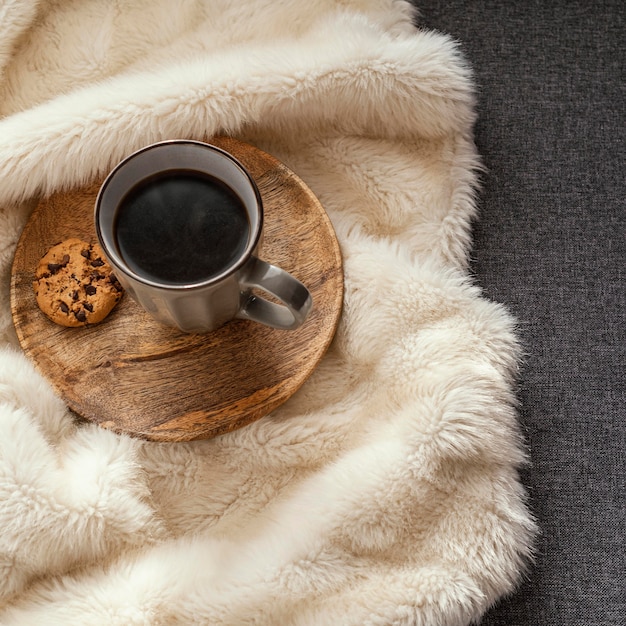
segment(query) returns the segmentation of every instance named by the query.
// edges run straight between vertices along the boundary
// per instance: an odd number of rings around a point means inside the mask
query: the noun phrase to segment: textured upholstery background
[[[488,297],[506,304],[520,321],[520,335],[527,355],[521,371],[519,392],[521,419],[530,450],[531,466],[522,477],[530,495],[530,504],[541,528],[535,565],[517,593],[494,607],[481,626],[577,625],[602,626],[626,623],[626,434],[625,345],[626,254],[625,115],[626,6],[621,0],[493,2],[419,0],[421,24],[456,36],[475,71],[480,93],[476,141],[486,167],[479,203],[480,219],[474,230],[473,271]]]

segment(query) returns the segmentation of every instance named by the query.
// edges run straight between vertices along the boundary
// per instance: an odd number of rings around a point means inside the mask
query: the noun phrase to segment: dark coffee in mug
[[[187,139],[177,139],[153,143],[129,155],[116,165],[103,182],[96,198],[94,216],[98,240],[120,283],[140,306],[155,319],[182,332],[210,332],[235,319],[254,321],[276,329],[289,330],[297,328],[305,321],[312,307],[311,293],[298,279],[283,269],[260,258],[264,218],[262,198],[252,174],[232,155],[218,146]]]
[[[142,180],[126,194],[119,205],[114,224],[114,234],[119,254],[130,269],[143,278],[160,283],[175,285],[193,284],[205,281],[222,273],[241,257],[248,243],[251,229],[245,204],[233,189],[220,180],[202,172],[191,170],[168,170]]]

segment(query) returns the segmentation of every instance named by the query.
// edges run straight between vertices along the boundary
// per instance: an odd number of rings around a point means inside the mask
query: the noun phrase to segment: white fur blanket
[[[530,549],[533,527],[515,469],[524,461],[512,391],[518,356],[513,322],[502,306],[486,301],[468,276],[467,262],[478,160],[472,141],[473,103],[471,74],[450,38],[414,28],[411,6],[401,0],[133,0],[125,3],[106,0],[4,0],[0,12],[0,625],[224,624],[291,625],[460,625],[479,618],[490,604],[514,587]],[[330,350],[304,386],[282,407],[254,424],[212,440],[177,444],[146,443],[76,422],[19,350],[8,309],[10,265],[20,231],[37,196],[94,180],[130,151],[159,139],[200,138],[220,133],[234,135],[279,157],[313,189],[333,221],[344,256],[346,293],[342,321]]]

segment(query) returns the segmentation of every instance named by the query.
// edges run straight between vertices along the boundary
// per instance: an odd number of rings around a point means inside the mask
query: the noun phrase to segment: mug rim
[[[110,171],[99,188],[95,203],[95,224],[96,234],[106,256],[118,271],[138,282],[151,287],[171,291],[187,291],[217,284],[239,270],[249,261],[257,247],[262,233],[264,213],[261,195],[255,180],[245,166],[233,155],[227,151],[210,143],[197,140],[185,139],[170,139],[156,142],[145,146],[129,154],[116,164]],[[219,273],[201,281],[177,284],[154,281],[135,272],[125,263],[114,247],[108,245],[101,228],[100,219],[102,200],[106,190],[115,176],[127,163],[143,153],[163,146],[189,144],[219,153],[232,163],[245,176],[255,196],[258,215],[258,219],[255,231],[251,235],[245,251],[236,261]],[[207,173],[204,169],[196,168],[196,171]],[[150,175],[157,174],[164,169],[154,171]]]

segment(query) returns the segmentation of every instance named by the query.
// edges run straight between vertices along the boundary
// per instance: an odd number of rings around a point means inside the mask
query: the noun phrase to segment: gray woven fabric
[[[473,266],[477,281],[491,299],[504,303],[520,320],[520,336],[527,355],[520,372],[520,415],[530,452],[531,466],[522,476],[540,527],[536,561],[517,593],[498,604],[484,619],[481,626],[543,626],[622,625],[626,623],[626,315],[625,103],[626,7],[621,1],[489,2],[418,0],[421,24],[456,36],[475,73],[479,91],[479,116],[475,138],[486,167],[479,202],[480,218],[474,229]]]

